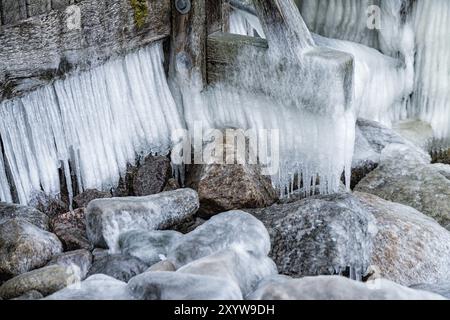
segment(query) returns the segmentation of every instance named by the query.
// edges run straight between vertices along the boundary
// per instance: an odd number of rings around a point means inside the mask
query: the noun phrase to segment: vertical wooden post
[[[191,10],[186,14],[182,14],[177,11],[175,4],[176,0],[172,0],[172,41],[171,64],[171,72],[181,72],[189,78],[195,75],[200,76],[202,82],[206,84],[206,38],[207,34],[206,13],[206,0],[191,0]]]

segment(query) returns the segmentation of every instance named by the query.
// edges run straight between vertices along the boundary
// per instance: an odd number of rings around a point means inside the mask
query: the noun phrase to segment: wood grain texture
[[[0,32],[0,100],[16,96],[45,84],[73,69],[85,70],[101,64],[111,57],[125,54],[130,51],[170,35],[170,19],[171,13],[170,0],[148,1],[148,14],[145,24],[140,28],[136,27],[134,17],[134,11],[128,0],[84,0],[78,4],[81,14],[81,29],[70,29],[67,22],[71,15],[65,10],[55,10],[40,16],[30,18],[19,24],[3,27]]]

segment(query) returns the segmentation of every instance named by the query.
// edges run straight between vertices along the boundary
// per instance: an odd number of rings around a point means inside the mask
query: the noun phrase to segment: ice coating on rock
[[[228,248],[239,248],[242,250],[250,252],[257,256],[267,256],[270,249],[270,240],[268,232],[262,223],[251,215],[242,211],[230,211],[215,216],[188,234],[182,237],[179,241],[175,243],[168,255],[168,259],[178,268],[193,261]]]
[[[127,290],[126,283],[105,275],[99,274],[90,277],[80,283],[74,284],[45,298],[45,300],[132,300],[132,297]]]
[[[112,254],[119,252],[119,245],[118,241],[121,234],[130,231],[147,231],[168,228],[192,216],[199,209],[199,201],[197,193],[191,189],[179,189],[177,190],[144,197],[132,197],[116,198],[96,199],[89,204],[86,210],[87,234],[90,241],[95,245],[109,248]]]
[[[180,268],[177,272],[184,273],[213,276],[231,281],[236,283],[240,288],[244,297],[252,292],[261,280],[270,276],[277,274],[277,269],[274,262],[266,256],[257,256],[236,246],[235,248],[227,249],[194,261]]]
[[[50,195],[60,195],[60,185],[59,170],[63,169],[69,191],[71,195],[71,171],[76,177],[79,192],[88,189],[108,190],[118,185],[120,176],[124,174],[128,163],[134,164],[137,154],[145,155],[151,153],[166,153],[171,149],[171,130],[182,128],[181,120],[166,81],[163,65],[163,56],[161,44],[156,43],[123,57],[108,62],[87,72],[75,73],[24,96],[0,103],[0,134],[4,148],[4,155],[11,171],[11,184],[15,185],[20,203],[27,204],[33,197],[34,192],[41,190]],[[12,201],[7,192],[9,188],[4,176],[4,166],[0,159],[0,199]]]
[[[134,298],[138,300],[242,300],[242,294],[238,286],[233,282],[228,280],[210,276],[175,272],[146,272],[131,279],[128,284],[127,288]]]
[[[7,178],[6,173],[5,166],[3,158],[2,148],[0,146],[0,201],[7,202],[12,202],[12,198]]]
[[[384,279],[378,279],[364,283],[337,276],[327,276],[307,277],[300,279],[294,279],[287,277],[278,276],[264,280],[259,287],[249,298],[249,300],[445,300],[445,298],[437,294],[424,291],[410,289]]]
[[[153,265],[161,261],[161,256],[166,256],[174,243],[180,239],[183,235],[179,232],[168,230],[163,231],[132,231],[122,234],[119,239],[119,247],[122,254],[129,255],[137,258],[150,265]]]

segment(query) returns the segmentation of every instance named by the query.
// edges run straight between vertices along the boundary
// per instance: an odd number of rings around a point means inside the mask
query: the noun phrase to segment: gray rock
[[[13,300],[39,300],[45,297],[38,291],[34,290],[33,290],[24,294],[19,297],[12,299]]]
[[[91,202],[88,207],[86,212],[87,228],[88,237],[93,244],[102,247],[108,247],[114,252],[118,252],[118,239],[121,234],[128,231],[139,230],[147,231],[161,229],[166,229],[191,217],[198,209],[199,205],[197,193],[191,189],[180,189],[177,190],[144,197],[135,197],[104,199],[98,199]]]
[[[10,277],[18,275],[43,266],[55,255],[62,252],[62,245],[56,236],[35,226],[24,220],[16,219],[0,224],[0,274],[4,277]]]
[[[131,231],[121,235],[119,239],[119,247],[122,254],[132,256],[137,258],[149,265],[155,264],[165,258],[173,244],[182,237],[181,233],[174,231]]]
[[[426,291],[434,293],[442,296],[448,299],[450,299],[450,283],[448,282],[443,282],[445,283],[431,284],[422,284],[412,285],[411,288],[413,289]]]
[[[65,250],[70,251],[80,249],[86,249],[90,250],[92,246],[88,240],[86,231],[85,208],[81,208],[73,211],[62,214],[55,217],[51,219],[50,223],[52,232],[56,234],[63,244]]]
[[[112,198],[111,194],[107,192],[103,192],[95,189],[88,189],[90,190],[86,190],[80,194],[76,195],[73,199],[74,207],[79,208],[86,208],[91,201],[97,199],[108,198]]]
[[[268,206],[274,203],[278,200],[278,194],[274,189],[271,182],[270,177],[262,175],[260,165],[222,164],[206,164],[202,165],[193,165],[188,168],[188,172],[185,184],[198,192],[200,201],[199,215],[203,218],[208,218],[219,213],[232,210],[248,208],[259,208]],[[224,144],[224,149],[229,148],[229,145]]]
[[[380,279],[364,283],[337,276],[327,276],[307,277],[300,279],[295,279],[279,276],[268,279],[262,282],[259,287],[249,298],[249,300],[441,300],[446,299],[441,296],[423,291],[415,290],[402,286],[388,280]]]
[[[91,276],[97,274],[102,274],[110,276],[121,281],[127,282],[133,277],[144,272],[148,269],[148,265],[136,258],[130,256],[120,255],[110,255],[94,260],[94,261],[89,271],[88,276]]]
[[[32,224],[41,229],[48,231],[49,229],[49,218],[43,213],[36,209],[32,207],[24,206],[15,204],[11,204],[0,202],[0,224],[7,221],[12,219],[19,218],[24,220]]]
[[[82,249],[74,251],[68,252],[56,255],[52,259],[47,265],[59,265],[65,267],[73,267],[79,270],[79,276],[82,281],[85,278],[88,272],[91,267],[93,258],[91,253],[88,250]]]
[[[45,296],[62,289],[67,286],[80,281],[78,274],[74,269],[64,267],[57,265],[52,265],[26,273],[20,275],[5,282],[0,288],[0,297],[4,299],[10,299],[18,297],[30,291],[35,290]]]
[[[361,204],[358,199],[348,193],[326,196],[317,196],[286,204],[279,204],[268,208],[252,211],[255,216],[262,221],[269,231],[272,243],[272,249],[270,255],[277,265],[280,273],[295,276],[347,274],[352,278],[358,278],[362,276],[369,265],[372,252],[372,244],[376,231],[375,219]]]
[[[377,122],[363,119],[358,119],[356,125],[356,132],[354,152],[352,167],[352,172],[351,185],[352,189],[369,173],[376,169],[380,162],[382,150],[391,144],[400,144],[409,148],[411,153],[415,153],[428,160],[428,156],[422,149],[406,139],[393,130],[386,127]]]
[[[212,276],[227,280],[235,283],[239,286],[244,297],[254,291],[259,282],[263,279],[277,274],[277,269],[275,264],[271,259],[266,256],[256,256],[246,251],[237,248],[233,249],[226,249],[208,256],[192,262],[181,268],[176,272]]]
[[[26,1],[27,0],[2,0],[2,4],[3,16],[2,15],[3,24],[13,24],[18,22],[27,18]]]
[[[131,279],[127,287],[135,299],[142,300],[242,300],[242,295],[239,288],[235,283],[219,278],[215,277],[174,272],[146,272]]]
[[[148,156],[139,167],[134,177],[133,184],[133,188],[135,196],[144,196],[156,194],[162,192],[164,188],[171,176],[172,172],[170,161],[168,157],[160,156]]]
[[[30,17],[42,14],[51,10],[51,0],[27,0],[28,5],[27,6],[27,11],[28,17]]]
[[[146,272],[152,272],[163,271],[172,272],[176,271],[176,269],[172,262],[171,262],[168,260],[163,260],[165,261],[161,261],[151,266]]]
[[[105,275],[99,274],[98,275],[94,275],[79,283],[67,287],[45,298],[45,300],[132,300],[132,296],[128,292],[126,283]]]
[[[65,202],[58,197],[48,195],[41,191],[34,192],[34,194],[32,199],[28,205],[35,208],[44,213],[51,218],[59,215],[69,211],[69,204]]]
[[[355,191],[373,194],[387,200],[410,206],[438,221],[444,228],[450,224],[450,181],[447,176],[442,174],[440,169],[430,164],[429,158],[424,157],[420,154],[413,152],[409,147],[398,144],[391,144],[382,151],[380,165],[357,184]]]
[[[419,283],[437,283],[450,280],[450,233],[435,221],[410,207],[384,200],[373,195],[355,192],[355,196],[360,200],[362,204],[376,219],[378,232],[374,240],[371,263],[379,268],[382,277],[400,284],[408,286]]]
[[[401,121],[393,125],[393,130],[399,134],[404,138],[420,148],[426,152],[429,150],[433,142],[434,134],[432,126],[428,123],[418,120],[408,120],[404,121]]]
[[[262,223],[251,215],[242,211],[231,211],[215,216],[190,233],[182,237],[173,247],[168,255],[168,259],[178,268],[193,261],[210,255],[221,250],[234,247],[250,252],[257,256],[267,256],[270,250],[270,240],[268,232]]]

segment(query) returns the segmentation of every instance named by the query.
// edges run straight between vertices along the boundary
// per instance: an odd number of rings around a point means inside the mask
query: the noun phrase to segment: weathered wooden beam
[[[256,13],[260,20],[265,34],[268,40],[270,46],[284,52],[296,55],[304,49],[314,45],[314,41],[300,13],[293,0],[253,0]]]
[[[170,0],[147,1],[137,0],[85,0],[80,2],[75,6],[70,6],[66,10],[56,11],[28,19],[16,25],[3,27],[0,32],[0,100],[13,97],[47,83],[53,79],[63,75],[68,71],[75,68],[82,70],[90,68],[100,64],[112,57],[125,54],[130,51],[170,35],[171,23],[170,25],[171,7]]]
[[[276,60],[270,59],[269,44],[266,39],[223,33],[215,33],[208,36],[207,47],[207,66],[208,84],[213,85],[220,82],[245,88],[250,91],[272,96],[279,96],[282,100],[285,93],[281,89],[284,84],[293,85],[286,81],[298,81],[298,87],[315,86],[343,93],[339,103],[331,100],[336,98],[335,92],[331,92],[328,96],[325,91],[322,95],[301,96],[297,98],[303,100],[305,105],[329,115],[334,112],[333,108],[338,104],[343,105],[347,108],[351,106],[353,98],[353,75],[354,65],[352,56],[342,52],[326,48],[313,47],[302,55],[302,60],[288,59],[282,59]],[[238,76],[243,67],[246,74],[253,74],[262,78],[251,81],[245,79],[246,83]],[[277,83],[281,86],[273,88],[269,83]],[[268,83],[260,79],[271,79]],[[275,63],[275,65],[268,65],[268,63]],[[289,94],[294,97],[295,92]]]

